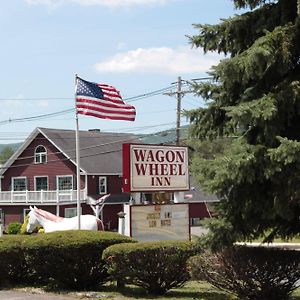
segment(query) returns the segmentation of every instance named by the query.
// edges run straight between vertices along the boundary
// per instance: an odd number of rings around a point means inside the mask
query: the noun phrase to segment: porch
[[[30,204],[34,205],[41,204],[47,205],[52,204],[71,204],[77,202],[77,190],[52,190],[30,191],[27,190],[23,191],[0,191],[0,205],[11,205],[18,204],[16,205],[25,204]],[[81,202],[85,202],[87,199],[87,193],[86,189],[80,191],[80,198]]]

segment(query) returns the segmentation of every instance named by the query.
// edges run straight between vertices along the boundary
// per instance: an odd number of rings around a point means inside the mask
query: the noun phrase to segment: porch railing
[[[45,203],[43,204],[68,203],[75,203],[77,200],[77,190],[52,190],[50,191],[4,191],[0,192],[0,204],[23,204],[27,203],[38,204]],[[80,190],[80,201],[86,201],[87,197],[86,190]]]

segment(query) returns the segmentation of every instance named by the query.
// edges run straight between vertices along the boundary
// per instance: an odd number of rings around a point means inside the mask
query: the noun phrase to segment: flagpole
[[[75,101],[76,121],[76,164],[77,168],[76,166],[77,190],[77,206],[78,226],[78,230],[82,229],[81,228],[81,215],[80,192],[80,151],[79,132],[79,125],[78,114],[76,105],[76,101],[77,81],[77,73],[75,76]]]

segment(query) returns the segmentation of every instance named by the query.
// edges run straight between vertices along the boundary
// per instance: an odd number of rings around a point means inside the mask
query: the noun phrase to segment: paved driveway
[[[62,300],[83,299],[78,297],[66,296],[58,295],[49,293],[45,294],[39,293],[34,293],[22,291],[8,290],[0,290],[0,299],[3,300]]]

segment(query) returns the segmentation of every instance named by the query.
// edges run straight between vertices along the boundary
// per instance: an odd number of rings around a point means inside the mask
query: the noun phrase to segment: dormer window
[[[38,146],[35,150],[35,163],[37,164],[46,163],[47,161],[47,152],[45,147],[40,145],[41,146]]]

